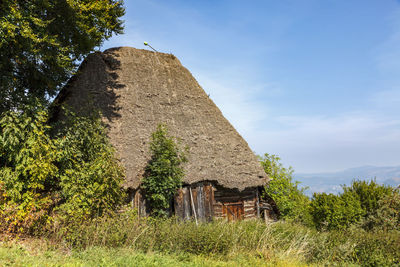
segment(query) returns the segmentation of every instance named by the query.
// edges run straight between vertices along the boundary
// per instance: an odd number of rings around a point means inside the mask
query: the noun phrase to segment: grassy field
[[[112,216],[104,216],[91,221],[78,221],[58,226],[41,233],[39,238],[3,238],[0,247],[0,266],[400,266],[400,231],[368,231],[355,227],[347,229],[331,231],[319,231],[305,226],[283,221],[267,224],[260,220],[241,221],[232,223],[218,221],[196,225],[193,221],[182,222],[173,218],[167,219],[138,219],[134,213],[119,213]]]
[[[50,248],[45,245],[39,240],[30,240],[21,242],[3,243],[0,247],[0,266],[87,266],[162,266],[205,266],[228,266],[309,266],[299,262],[281,259],[266,259],[261,256],[257,257],[250,255],[243,254],[219,256],[194,255],[189,253],[175,254],[147,253],[139,252],[129,248],[114,248],[94,247],[83,250],[66,250]]]

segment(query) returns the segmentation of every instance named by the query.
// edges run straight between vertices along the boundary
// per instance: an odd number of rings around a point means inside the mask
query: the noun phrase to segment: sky
[[[126,0],[125,33],[114,37],[104,43],[101,49],[119,46],[130,46],[143,49],[149,49],[143,45],[144,40],[161,52],[174,54],[193,75],[224,115],[245,139],[253,151],[260,156],[266,153],[279,155],[284,165],[293,167],[295,171],[304,173],[336,171],[364,165],[385,166],[400,166],[400,1],[390,0],[301,0],[260,1],[210,0],[197,1],[183,0]]]

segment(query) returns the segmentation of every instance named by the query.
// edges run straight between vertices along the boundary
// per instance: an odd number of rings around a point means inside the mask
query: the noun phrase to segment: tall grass
[[[286,222],[281,222],[266,224],[260,220],[241,221],[230,223],[223,221],[217,221],[197,225],[191,221],[184,222],[174,218],[164,219],[138,218],[133,211],[114,214],[89,221],[61,224],[53,229],[49,237],[58,243],[63,242],[73,249],[85,249],[93,247],[125,247],[139,252],[182,253],[215,257],[231,257],[239,255],[247,255],[269,261],[291,261],[312,264],[336,265],[351,264],[367,266],[393,266],[400,265],[400,235],[399,231],[383,232],[368,232],[355,228],[338,231],[320,232],[307,227]]]

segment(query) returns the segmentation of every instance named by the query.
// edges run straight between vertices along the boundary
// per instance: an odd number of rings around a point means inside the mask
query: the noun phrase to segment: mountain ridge
[[[294,173],[293,179],[301,182],[300,187],[309,187],[305,192],[309,195],[315,192],[337,193],[341,192],[341,185],[350,185],[353,180],[366,180],[368,181],[374,179],[377,183],[392,186],[398,186],[400,183],[400,166],[380,166],[367,165],[347,169],[335,172],[304,173]]]

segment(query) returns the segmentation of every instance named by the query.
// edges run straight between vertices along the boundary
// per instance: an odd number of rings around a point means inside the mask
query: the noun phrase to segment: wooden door
[[[232,203],[223,203],[222,209],[223,213],[223,215],[229,220],[227,221],[239,220],[243,219],[244,213],[244,207],[243,202],[236,202]]]

